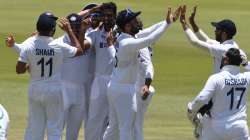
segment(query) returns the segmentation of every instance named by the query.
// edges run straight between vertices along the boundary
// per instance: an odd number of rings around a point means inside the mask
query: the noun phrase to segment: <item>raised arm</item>
[[[84,52],[80,43],[79,42],[79,41],[73,32],[73,31],[68,20],[65,18],[61,18],[59,21],[59,27],[68,34],[69,37],[71,41],[71,46],[75,47],[77,48],[75,56],[78,56],[83,54]]]
[[[197,7],[196,5],[193,9],[193,13],[192,11],[190,18],[189,16],[189,22],[193,30],[198,38],[203,41],[207,41],[211,39],[201,30],[197,24],[196,25],[195,19]]]
[[[22,48],[24,47],[25,42],[24,42],[21,44],[19,44],[15,43],[15,40],[13,36],[11,35],[10,35],[6,38],[5,42],[7,47],[11,48],[17,52],[18,53],[20,53]]]
[[[204,49],[208,51],[209,51],[213,48],[213,44],[208,43],[205,41],[200,40],[189,27],[186,21],[186,16],[185,18],[186,10],[186,6],[183,6],[181,11],[180,22],[184,31],[185,31],[185,33],[188,39],[192,45],[197,47],[200,48]]]
[[[161,22],[155,24],[149,27],[142,30],[137,34],[135,35],[139,38],[145,37],[157,29],[162,26],[162,23],[163,25],[165,21],[161,21]]]
[[[118,43],[122,46],[127,46],[126,48],[132,51],[135,51],[146,47],[152,44],[160,38],[167,28],[171,23],[176,21],[179,17],[179,14],[177,13],[173,15],[172,16],[171,9],[172,8],[169,8],[166,17],[166,21],[164,21],[162,25],[157,29],[152,32],[152,33],[145,37],[141,38],[136,38],[138,39],[132,38],[125,39],[122,41]],[[178,8],[177,11],[179,10],[180,12],[180,8]]]

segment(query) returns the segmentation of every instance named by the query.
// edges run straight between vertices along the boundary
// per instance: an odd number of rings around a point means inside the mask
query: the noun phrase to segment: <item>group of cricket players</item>
[[[21,44],[15,43],[15,38],[11,35],[6,38],[6,45],[14,50],[19,56],[16,66],[16,74],[22,74],[28,72],[30,76],[28,121],[24,140],[44,140],[46,132],[47,140],[61,140],[64,127],[66,131],[66,140],[77,140],[83,122],[85,140],[143,140],[143,127],[144,115],[155,91],[151,85],[154,74],[153,64],[151,60],[152,54],[152,48],[154,44],[175,21],[179,20],[188,39],[193,46],[204,49],[210,53],[214,63],[214,74],[210,76],[202,90],[194,100],[187,104],[187,116],[194,126],[194,136],[200,140],[249,140],[246,109],[248,87],[250,80],[248,61],[245,53],[241,50],[233,39],[237,32],[235,24],[229,19],[211,23],[215,28],[215,40],[208,37],[195,22],[196,6],[193,10],[188,23],[186,19],[186,6],[180,6],[174,10],[168,8],[166,16],[162,21],[144,29],[143,24],[139,17],[141,13],[126,9],[118,12],[115,2],[107,2],[102,4],[87,4],[79,13],[71,13],[65,17],[60,19],[50,12],[44,12],[38,18],[35,32]],[[7,140],[8,115],[4,108],[0,105],[0,140]],[[58,38],[53,38],[57,23],[65,34]],[[246,72],[240,73],[240,66],[244,67]]]

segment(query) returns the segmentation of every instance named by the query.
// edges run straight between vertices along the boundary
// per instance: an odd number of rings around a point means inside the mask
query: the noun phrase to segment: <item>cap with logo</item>
[[[41,14],[38,19],[36,26],[37,26],[37,30],[40,31],[49,31],[54,28],[55,28],[56,24],[56,20],[59,18],[55,16],[50,12],[45,12]]]
[[[71,25],[80,25],[82,21],[83,17],[75,13],[72,13],[68,15],[67,18],[69,21]]]
[[[142,11],[134,12],[133,11],[129,9],[125,9],[125,10],[120,11],[117,16],[116,21],[117,26],[122,29],[126,24],[135,18],[142,13],[140,12]]]
[[[227,35],[234,36],[236,34],[237,30],[236,31],[236,27],[234,23],[234,22],[228,19],[223,19],[225,20],[222,20],[218,22],[211,22],[212,26],[216,27],[218,29],[223,30],[227,33],[229,34]]]

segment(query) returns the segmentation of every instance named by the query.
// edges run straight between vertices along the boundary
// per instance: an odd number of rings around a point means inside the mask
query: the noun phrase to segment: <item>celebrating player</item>
[[[152,79],[153,81],[154,70],[153,65],[151,60],[152,54],[152,48],[149,46],[138,51],[138,66],[139,66],[138,70],[137,79],[135,85],[135,89],[137,93],[137,108],[135,124],[135,140],[144,140],[143,131],[144,115],[155,91],[154,89],[151,85]],[[162,22],[151,27],[152,28],[147,28],[147,30],[142,30],[143,26],[143,24],[139,17],[138,20],[140,30],[138,34],[136,34],[136,38],[141,38],[144,36],[146,36],[154,30],[155,30],[163,24],[163,22]]]
[[[249,135],[248,132],[246,108],[248,87],[250,80],[250,72],[240,73],[239,67],[242,61],[239,49],[234,48],[230,48],[222,58],[222,71],[209,77],[204,87],[197,97],[193,101],[188,104],[188,116],[191,121],[195,121],[198,112],[201,107],[206,104],[212,99],[213,105],[210,111],[211,113],[211,117],[203,117],[202,123],[203,127],[203,131],[198,140],[219,140],[223,139],[228,140],[248,140]]]
[[[37,22],[37,28],[38,34],[29,38],[21,44],[21,52],[16,67],[16,72],[21,75],[27,71],[27,65],[29,65],[31,80],[29,91],[29,116],[28,125],[29,137],[26,137],[27,140],[44,140],[45,128],[47,129],[48,140],[61,140],[61,137],[63,128],[64,114],[62,101],[61,78],[61,66],[64,58],[78,56],[83,54],[83,50],[80,46],[79,42],[72,31],[71,27],[67,20],[61,18],[59,26],[70,36],[75,47],[73,47],[67,44],[58,44],[57,42],[53,42],[53,36],[55,32],[56,26],[56,22],[57,18],[52,13],[46,12],[40,15]],[[13,36],[9,36],[6,41],[6,46],[12,47],[15,43]]]
[[[115,24],[116,13],[117,9],[116,4],[112,2],[107,3],[103,3],[101,7],[103,14],[103,24],[97,29],[87,34],[86,40],[91,46],[95,51],[95,77],[93,83],[91,87],[91,93],[90,97],[88,117],[86,127],[86,133],[85,135],[87,140],[93,140],[102,139],[103,135],[108,123],[108,109],[107,90],[108,84],[110,80],[110,76],[112,72],[114,66],[113,62],[115,54],[115,49],[108,37],[108,36]]]
[[[233,39],[237,32],[235,24],[230,20],[226,19],[219,22],[212,22],[212,25],[216,28],[215,31],[215,40],[210,39],[197,25],[195,22],[196,8],[195,6],[192,14],[189,19],[190,21],[191,26],[192,26],[195,33],[189,28],[185,18],[186,10],[186,6],[182,6],[182,12],[180,17],[180,21],[187,37],[191,44],[199,48],[205,49],[205,50],[209,51],[214,61],[214,73],[216,73],[220,72],[222,56],[228,49],[233,48],[239,48],[237,44]],[[209,109],[210,109],[212,105],[212,101],[209,102],[209,103],[202,108],[199,112],[203,115],[205,114],[205,113],[209,115]],[[247,65],[246,55],[241,49],[240,51],[243,59],[242,63],[244,66]],[[194,133],[197,138],[200,135],[201,129],[199,125],[195,126],[199,128],[196,128]]]
[[[86,119],[87,112],[86,97],[86,91],[88,79],[89,55],[87,51],[88,48],[84,48],[84,55],[72,58],[65,58],[62,67],[62,72],[61,77],[62,79],[63,97],[64,108],[66,112],[65,116],[66,130],[66,140],[77,140],[80,128],[81,128],[82,121]],[[79,41],[79,42],[83,47],[85,33],[89,26],[88,19],[84,20],[82,17],[75,13],[67,15],[67,18],[75,35]],[[64,44],[73,45],[69,36],[66,32],[63,36],[55,40],[60,44]]]
[[[129,9],[120,11],[118,15],[116,21],[117,26],[121,29],[121,33],[117,39],[117,43],[116,66],[112,74],[110,85],[108,89],[108,97],[110,108],[110,120],[109,125],[106,131],[104,136],[104,140],[118,139],[123,140],[133,140],[132,135],[134,128],[135,114],[137,110],[136,96],[135,85],[138,69],[137,71],[138,59],[138,51],[143,48],[147,47],[159,39],[164,32],[173,20],[175,21],[178,16],[172,16],[170,8],[169,10],[166,19],[161,25],[160,27],[144,36],[140,38],[135,38],[140,29],[138,22],[137,17],[142,12],[134,12]],[[144,94],[148,94],[146,91]]]

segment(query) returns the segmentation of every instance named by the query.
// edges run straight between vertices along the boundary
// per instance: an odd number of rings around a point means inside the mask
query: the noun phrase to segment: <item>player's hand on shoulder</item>
[[[63,17],[64,18],[60,18],[59,20],[59,23],[58,24],[60,28],[64,31],[68,33],[68,32],[72,31],[72,29],[68,20],[69,19],[67,19]]]
[[[10,36],[6,37],[5,42],[7,47],[13,47],[15,42],[15,40],[13,36],[12,35],[8,35]]]

